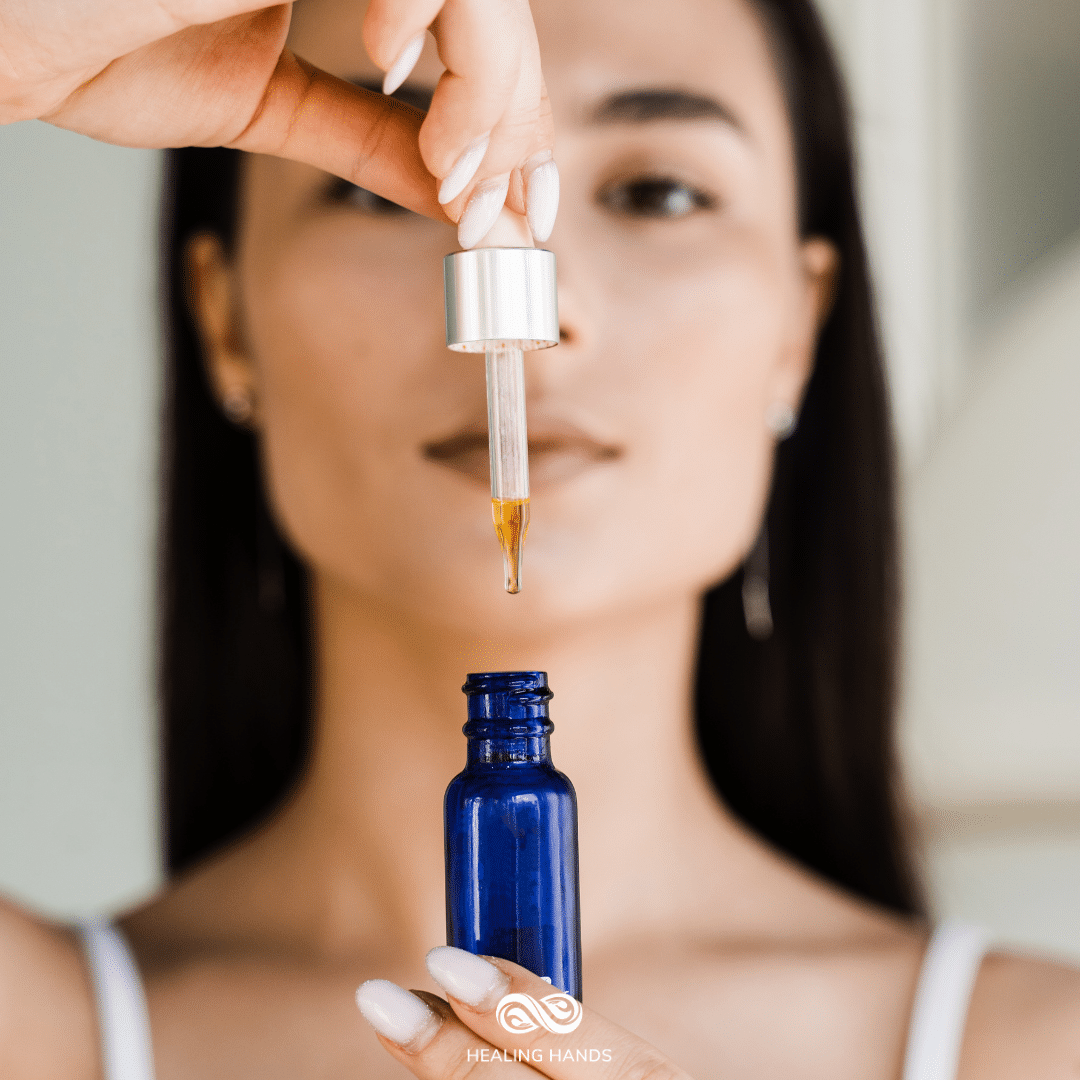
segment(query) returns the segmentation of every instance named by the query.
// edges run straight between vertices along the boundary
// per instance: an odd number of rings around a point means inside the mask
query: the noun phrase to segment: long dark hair
[[[809,0],[757,0],[782,75],[794,135],[802,235],[829,238],[839,250],[839,275],[796,431],[778,447],[767,517],[774,633],[760,642],[746,632],[740,570],[705,596],[695,699],[699,745],[712,779],[728,807],[775,847],[847,889],[902,913],[921,914],[922,900],[905,840],[894,748],[898,599],[893,457],[886,385],[855,191],[852,143],[844,90],[823,28]],[[208,386],[186,292],[184,245],[195,231],[212,230],[229,249],[235,234],[240,155],[228,150],[185,149],[168,152],[163,210],[163,250],[168,352],[165,409],[161,683],[164,737],[166,863],[178,872],[266,816],[285,796],[305,765],[312,724],[311,627],[305,568],[278,535],[265,498],[255,437],[225,420]]]

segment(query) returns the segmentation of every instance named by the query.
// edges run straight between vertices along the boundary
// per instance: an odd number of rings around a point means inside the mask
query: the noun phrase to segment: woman
[[[415,160],[389,155],[360,175],[327,152],[295,95],[265,152],[301,148],[292,158],[182,152],[171,159],[169,263],[172,326],[164,659],[169,886],[119,923],[139,962],[159,1077],[461,1076],[499,1040],[490,1009],[504,991],[542,992],[525,971],[440,951],[428,967],[451,1003],[378,984],[361,994],[382,1045],[357,1018],[352,991],[369,978],[432,987],[421,957],[443,938],[441,791],[463,761],[461,679],[468,670],[546,668],[556,693],[554,756],[579,791],[586,1012],[575,1046],[611,1052],[604,1064],[554,1061],[555,1036],[537,1040],[543,1062],[485,1064],[493,1072],[579,1077],[780,1075],[894,1077],[901,1072],[927,936],[894,791],[890,730],[895,608],[889,437],[840,96],[817,21],[798,0],[679,0],[663,5],[542,0],[534,7],[565,195],[550,245],[559,258],[562,344],[527,359],[534,514],[522,594],[506,596],[488,512],[481,367],[442,347],[440,258],[456,240]],[[98,1052],[87,976],[73,938],[12,910],[4,913],[2,1075],[93,1076]],[[1065,1076],[1080,1058],[1080,978],[1064,968],[996,954],[979,966],[957,1076]],[[550,144],[540,80],[520,102],[499,83],[522,123],[497,123],[473,177],[446,205],[452,222],[477,206],[466,241],[491,219],[492,189],[544,227],[528,182]],[[337,79],[377,85],[409,33],[365,61],[359,4],[310,0],[295,10],[289,45]],[[383,114],[402,147],[419,129],[422,160],[441,183],[487,132],[484,117],[459,117],[436,162],[414,112],[399,107]],[[398,94],[422,105],[443,70],[429,51]],[[948,1038],[925,1059],[907,1058],[908,1075],[950,1075]],[[329,126],[368,97],[328,79],[341,109],[313,109]],[[444,55],[467,18],[437,24]],[[953,1033],[964,1031],[963,986]],[[528,38],[518,22],[499,41]],[[437,95],[430,117],[453,112]]]

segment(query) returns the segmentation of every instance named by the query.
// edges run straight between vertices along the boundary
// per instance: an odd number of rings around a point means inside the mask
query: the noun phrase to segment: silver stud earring
[[[796,414],[790,405],[782,401],[774,401],[766,411],[766,423],[768,428],[778,440],[786,439],[794,432],[797,422]]]
[[[768,639],[773,631],[773,620],[769,595],[769,548],[767,527],[763,526],[743,565],[742,598],[746,628],[751,638],[760,641]]]
[[[229,392],[222,401],[221,408],[228,420],[237,425],[242,426],[251,418],[253,411],[253,394],[248,390],[238,389]]]

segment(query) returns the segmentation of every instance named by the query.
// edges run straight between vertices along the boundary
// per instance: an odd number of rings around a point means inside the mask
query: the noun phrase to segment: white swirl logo
[[[498,1021],[503,1028],[512,1034],[522,1034],[542,1028],[554,1034],[567,1034],[573,1032],[581,1023],[583,1016],[582,1007],[576,999],[562,992],[556,992],[538,1000],[526,994],[512,993],[505,996],[499,1001],[496,1011]]]

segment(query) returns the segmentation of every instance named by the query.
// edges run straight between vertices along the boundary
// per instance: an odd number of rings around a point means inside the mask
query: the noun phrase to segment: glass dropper
[[[486,363],[490,469],[493,521],[504,554],[505,590],[513,594],[520,590],[523,545],[529,522],[528,458],[523,353],[557,345],[559,336],[554,254],[547,250],[534,248],[523,218],[505,209],[498,223],[477,248],[447,255],[444,260],[447,346],[454,351],[485,352]]]
[[[529,481],[523,350],[515,346],[489,348],[485,351],[490,470],[493,522],[504,554],[505,590],[511,594],[520,591],[522,553],[529,522]]]

